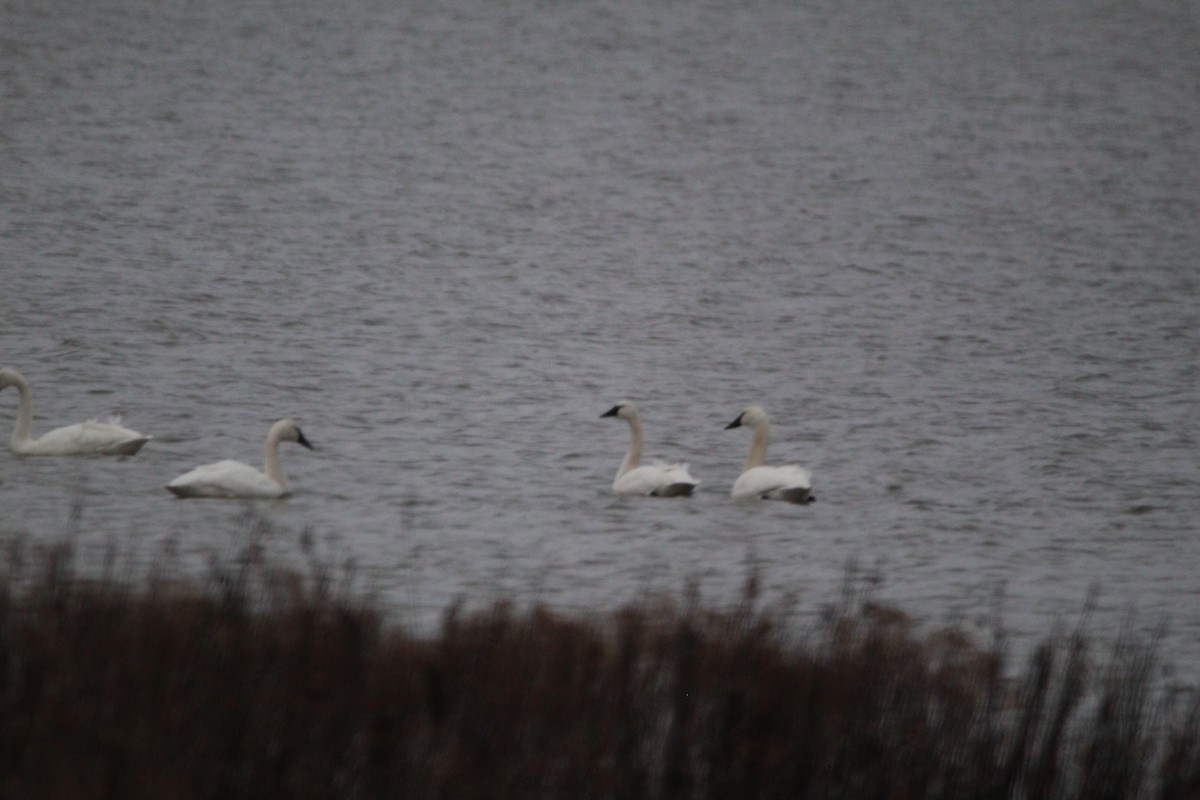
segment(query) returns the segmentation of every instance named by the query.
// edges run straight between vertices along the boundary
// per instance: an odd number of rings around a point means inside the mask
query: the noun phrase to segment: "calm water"
[[[142,564],[173,550],[187,564],[235,550],[249,535],[240,503],[174,501],[161,484],[197,464],[230,456],[257,463],[269,423],[294,415],[319,449],[282,451],[295,497],[258,508],[273,526],[264,543],[280,560],[298,557],[307,531],[321,559],[355,565],[360,582],[415,619],[430,619],[453,598],[536,597],[571,610],[615,604],[648,589],[678,590],[691,578],[714,603],[732,598],[754,562],[771,597],[794,591],[806,610],[833,600],[851,562],[880,578],[876,593],[927,620],[980,625],[998,609],[1014,635],[1045,635],[1097,592],[1093,626],[1109,634],[1132,612],[1140,628],[1168,621],[1167,654],[1186,670],[1200,660],[1200,291],[1200,13],[1194,3],[907,3],[766,2],[438,3],[346,2],[161,4],[10,2],[0,13],[0,364],[22,369],[37,391],[35,431],[114,412],[156,439],[133,460],[21,459],[0,452],[0,530],[57,538],[81,505],[80,546],[91,561],[112,545]],[[805,508],[728,501],[750,434],[722,429],[751,401],[772,413],[771,459],[812,468],[820,501]],[[649,456],[687,459],[703,486],[691,501],[621,500],[607,492],[629,437],[625,425],[598,416],[623,396],[640,403]],[[13,424],[16,393],[0,393],[0,427]]]

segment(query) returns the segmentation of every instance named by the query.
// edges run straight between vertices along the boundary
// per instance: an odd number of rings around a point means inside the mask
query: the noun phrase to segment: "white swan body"
[[[749,406],[726,429],[736,428],[745,425],[755,429],[749,456],[743,466],[743,470],[733,485],[731,496],[735,499],[759,499],[780,500],[801,504],[813,502],[811,475],[809,471],[796,465],[764,466],[769,434],[768,416],[760,406]]]
[[[622,495],[638,495],[662,497],[690,496],[699,482],[691,476],[686,463],[639,465],[643,441],[643,432],[636,406],[630,401],[622,401],[600,417],[615,417],[626,420],[630,427],[631,437],[629,448],[613,483],[613,492]]]
[[[117,416],[106,422],[93,420],[52,430],[34,440],[32,434],[32,419],[33,413],[32,390],[27,380],[16,369],[0,369],[0,391],[11,386],[17,388],[19,393],[19,409],[10,442],[10,449],[16,454],[53,456],[66,455],[133,455],[151,438],[120,425]]]
[[[289,418],[275,422],[267,436],[264,454],[264,470],[260,471],[242,462],[226,460],[198,467],[172,480],[165,487],[179,498],[203,497],[214,498],[278,498],[291,493],[279,463],[278,448],[281,441],[295,442],[311,450],[313,447],[304,436],[298,425]]]

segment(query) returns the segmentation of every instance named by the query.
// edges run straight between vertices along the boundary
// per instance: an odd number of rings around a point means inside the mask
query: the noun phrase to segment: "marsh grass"
[[[1016,670],[1007,665],[1001,645],[979,646],[954,629],[923,634],[905,614],[861,598],[845,598],[819,625],[798,635],[779,609],[761,604],[752,574],[739,606],[714,611],[687,591],[676,601],[649,598],[611,613],[583,616],[499,603],[478,612],[452,606],[436,633],[419,635],[388,622],[379,610],[339,589],[327,570],[305,574],[271,569],[254,549],[213,568],[207,581],[84,579],[75,572],[70,543],[10,561],[0,591],[0,797],[7,798],[456,798],[1152,798],[1200,798],[1200,706],[1193,697],[1164,701],[1152,688],[1154,650],[1126,638],[1101,664],[1093,659],[1082,631],[1045,640]]]

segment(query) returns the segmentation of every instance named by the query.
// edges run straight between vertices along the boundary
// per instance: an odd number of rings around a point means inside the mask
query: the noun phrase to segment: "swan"
[[[661,463],[639,466],[643,440],[643,431],[636,407],[631,401],[622,401],[603,414],[600,418],[615,417],[626,420],[631,430],[631,439],[629,448],[613,483],[613,492],[624,495],[643,495],[661,497],[690,496],[699,482],[689,475],[687,463],[665,464]]]
[[[10,441],[10,449],[16,454],[54,456],[63,455],[134,455],[151,438],[120,425],[118,416],[106,422],[93,420],[52,430],[34,440],[31,433],[33,412],[32,389],[27,380],[16,370],[5,368],[0,370],[0,391],[10,386],[18,388],[19,406],[16,421]]]
[[[279,463],[278,446],[281,441],[295,442],[309,449],[314,449],[294,420],[284,419],[273,424],[266,439],[264,458],[264,470],[260,471],[242,462],[226,460],[198,467],[173,479],[165,487],[178,497],[261,498],[278,498],[291,493]]]
[[[726,426],[727,430],[745,425],[755,429],[749,455],[745,462],[741,473],[733,485],[731,496],[735,499],[759,499],[782,500],[799,504],[813,502],[811,475],[809,471],[796,465],[774,466],[763,466],[769,435],[768,415],[760,406],[749,406],[732,422]]]

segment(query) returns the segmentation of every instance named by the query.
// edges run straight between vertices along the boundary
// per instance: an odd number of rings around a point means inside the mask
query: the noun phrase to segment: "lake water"
[[[172,556],[194,566],[243,546],[254,528],[240,502],[174,500],[161,486],[177,473],[223,457],[258,462],[268,425],[293,415],[318,449],[283,448],[293,498],[259,506],[262,544],[280,561],[303,558],[303,542],[415,622],[432,620],[451,600],[540,599],[566,610],[600,608],[693,581],[712,603],[732,600],[755,563],[768,599],[795,593],[801,614],[835,600],[851,564],[874,581],[874,593],[924,620],[983,628],[998,613],[1016,638],[1072,624],[1094,591],[1093,630],[1168,625],[1164,653],[1184,674],[1200,665],[1200,19],[1195,3],[706,2],[228,2],[9,2],[0,16],[0,365],[19,368],[36,388],[35,432],[113,412],[155,439],[134,459],[22,459],[0,452],[0,531],[43,541],[63,536],[77,506],[80,553],[94,564],[110,546],[138,564]],[[750,445],[748,431],[723,429],[750,402],[772,414],[771,461],[810,467],[819,501],[809,506],[732,503],[727,494]],[[639,402],[651,456],[687,460],[703,485],[691,500],[620,500],[608,490],[629,438],[625,424],[598,416],[623,397]],[[16,391],[0,392],[0,427],[15,419]]]

